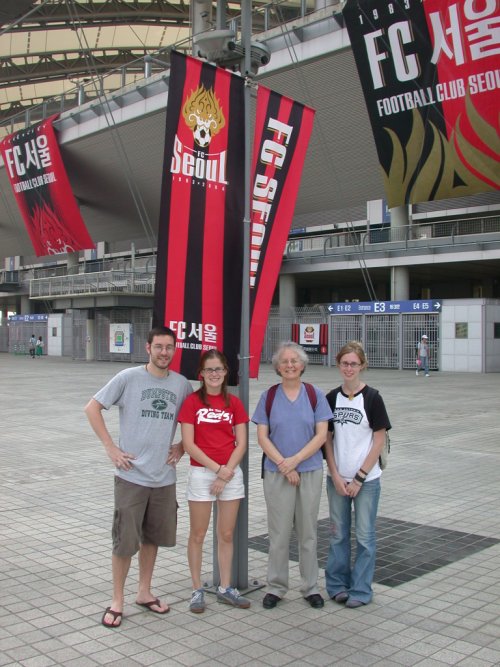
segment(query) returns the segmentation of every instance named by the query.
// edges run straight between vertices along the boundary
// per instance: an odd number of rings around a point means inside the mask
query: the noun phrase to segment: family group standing
[[[245,609],[252,603],[232,585],[233,538],[241,499],[245,498],[245,485],[240,464],[246,452],[249,417],[242,402],[227,390],[228,364],[223,352],[211,349],[201,355],[199,370],[200,386],[194,393],[187,379],[169,369],[176,347],[175,332],[165,327],[156,327],[149,333],[146,348],[150,360],[143,366],[121,371],[93,396],[84,410],[115,469],[112,565],[113,591],[111,603],[102,616],[102,624],[113,629],[122,624],[125,583],[133,555],[139,553],[139,579],[136,604],[158,615],[167,613],[170,607],[152,593],[152,577],[159,546],[174,547],[177,537],[176,465],[185,451],[190,457],[186,494],[189,507],[190,527],[187,554],[192,583],[189,611],[199,614],[206,610],[205,591],[201,582],[203,547],[214,503],[217,507],[216,532],[220,580],[215,592],[217,602]],[[266,593],[261,604],[270,610],[283,600],[289,589],[289,548],[293,529],[297,535],[302,598],[315,610],[325,606],[318,582],[317,525],[323,481],[324,458],[327,464],[327,485],[331,530],[328,559],[325,571],[327,593],[331,599],[352,608],[371,602],[376,546],[375,525],[380,489],[381,470],[378,462],[390,424],[382,397],[360,379],[367,362],[362,345],[354,340],[343,347],[336,357],[343,383],[326,395],[318,388],[302,380],[309,359],[301,346],[293,342],[282,343],[273,357],[273,366],[281,381],[263,392],[252,417],[263,454],[262,468],[263,488],[268,520],[269,550]],[[117,444],[108,430],[102,414],[114,404],[119,407],[120,435]],[[352,568],[350,545],[352,508],[356,519],[356,554]],[[181,425],[182,440],[173,445],[177,422]]]

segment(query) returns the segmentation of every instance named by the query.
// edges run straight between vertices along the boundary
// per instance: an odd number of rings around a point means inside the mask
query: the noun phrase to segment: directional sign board
[[[16,321],[37,322],[48,322],[48,314],[27,314],[25,315],[13,315],[8,317],[9,321]]]
[[[327,306],[329,313],[334,314],[352,315],[367,314],[384,314],[407,313],[440,313],[443,304],[438,300],[407,300],[405,301],[385,301],[363,302],[334,303]]]

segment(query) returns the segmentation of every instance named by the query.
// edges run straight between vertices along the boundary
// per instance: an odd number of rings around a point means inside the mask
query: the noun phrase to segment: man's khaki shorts
[[[176,545],[177,512],[176,484],[156,488],[144,487],[119,478],[115,477],[114,493],[115,497],[115,507],[112,531],[113,554],[122,557],[130,557],[137,553],[141,544],[152,544],[157,546],[172,547]]]

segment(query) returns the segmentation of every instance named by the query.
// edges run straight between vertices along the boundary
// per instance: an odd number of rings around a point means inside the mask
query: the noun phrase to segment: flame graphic
[[[204,146],[208,145],[213,137],[221,131],[224,127],[226,122],[219,101],[215,95],[213,89],[207,89],[201,84],[196,90],[192,91],[184,103],[182,112],[186,125],[193,131],[195,140],[199,145]],[[197,134],[201,131],[201,137]]]
[[[76,239],[70,237],[68,230],[63,227],[58,217],[53,209],[45,202],[40,206],[36,205],[33,209],[31,219],[33,230],[35,234],[38,238],[47,254],[51,255],[69,252],[73,252],[77,245]]]
[[[500,189],[500,140],[495,128],[483,119],[475,108],[468,92],[465,99],[466,117],[475,134],[476,143],[488,146],[498,157],[491,157],[468,141],[461,130],[462,114],[458,116],[449,140],[433,123],[429,122],[428,127],[432,134],[432,146],[425,156],[422,152],[426,130],[421,114],[417,109],[412,109],[412,131],[406,145],[402,145],[396,133],[390,128],[384,128],[389,135],[392,143],[393,155],[388,175],[384,171],[384,178],[389,207],[418,202],[465,196]]]

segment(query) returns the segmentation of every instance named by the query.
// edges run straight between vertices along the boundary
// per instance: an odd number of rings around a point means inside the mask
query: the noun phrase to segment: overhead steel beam
[[[48,30],[73,27],[76,20],[81,27],[98,27],[104,24],[113,25],[130,24],[179,25],[187,25],[189,21],[189,4],[182,1],[176,3],[163,0],[156,0],[141,2],[129,2],[125,0],[90,0],[86,2],[76,1],[69,3],[46,3],[35,8],[26,19],[12,26],[11,33],[42,30]]]
[[[61,51],[50,54],[46,53],[0,58],[0,64],[1,78],[0,89],[44,81],[65,79],[69,76],[90,76],[97,73],[103,74],[124,66],[129,70],[135,72],[144,70],[144,56],[148,54],[149,50],[143,48],[131,47],[115,48],[92,49],[90,53],[85,53],[80,50]]]
[[[189,2],[166,2],[166,0],[153,0],[141,2],[122,0],[89,0],[85,2],[75,0],[74,2],[58,3],[48,3],[38,6],[34,6],[25,19],[19,20],[20,16],[6,14],[2,17],[4,25],[10,22],[6,19],[11,18],[10,34],[17,33],[75,28],[75,22],[80,28],[126,25],[149,25],[169,27],[190,26],[190,13]],[[267,28],[266,19],[259,11],[259,7],[272,6],[277,22],[292,20],[298,16],[298,9],[295,3],[278,2],[274,5],[266,0],[255,3],[253,20],[259,31]],[[226,8],[225,17],[226,21],[239,18],[241,14],[239,2],[229,2]]]

